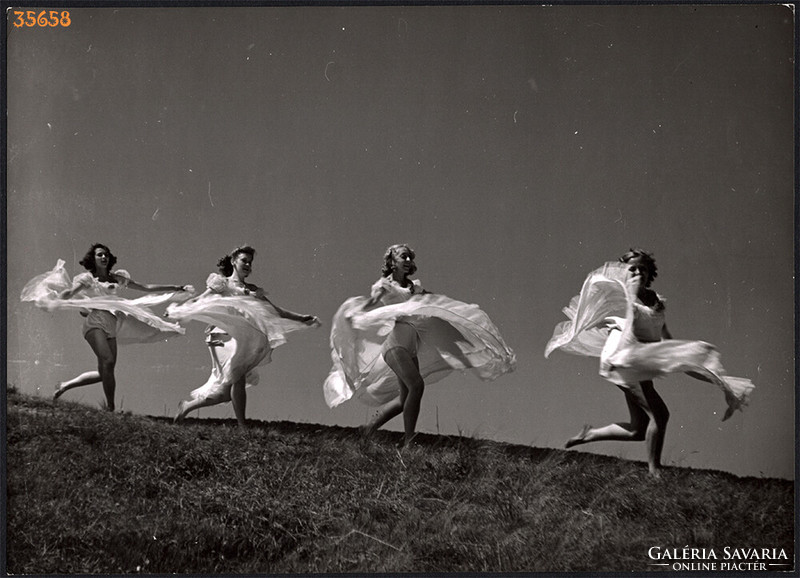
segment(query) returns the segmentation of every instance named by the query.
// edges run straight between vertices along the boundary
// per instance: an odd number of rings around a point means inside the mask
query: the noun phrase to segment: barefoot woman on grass
[[[331,408],[355,396],[368,405],[382,406],[373,420],[361,429],[367,436],[396,416],[403,414],[404,436],[401,446],[408,444],[414,436],[426,382],[438,381],[454,369],[473,369],[483,380],[491,380],[514,369],[515,358],[489,317],[475,305],[471,305],[425,291],[419,281],[410,277],[416,272],[415,253],[407,244],[390,246],[385,253],[381,277],[372,287],[370,296],[349,298],[337,311],[331,328],[332,369],[324,385],[325,399]]]
[[[207,280],[207,289],[203,294],[183,304],[170,306],[167,313],[170,318],[181,320],[196,320],[211,324],[206,330],[206,342],[212,358],[212,374],[204,385],[192,391],[190,400],[181,402],[174,421],[180,422],[193,410],[231,401],[238,425],[246,427],[246,387],[258,384],[257,366],[271,361],[272,350],[285,342],[287,333],[301,329],[320,326],[318,318],[311,315],[303,315],[282,309],[271,302],[262,288],[245,281],[251,273],[255,250],[246,245],[235,249],[218,261],[219,273],[211,273]]]
[[[160,341],[184,331],[177,324],[168,323],[151,312],[148,307],[166,302],[181,292],[187,297],[190,286],[140,284],[133,280],[126,270],[111,271],[118,260],[104,244],[93,244],[80,263],[87,271],[70,280],[64,268],[64,261],[59,260],[54,269],[31,280],[22,291],[21,300],[33,302],[44,309],[79,309],[84,318],[83,335],[97,358],[97,371],[90,371],[55,386],[54,401],[71,389],[102,382],[107,410],[115,411],[115,368],[117,357],[117,343]],[[161,294],[130,300],[119,297],[118,290],[127,288],[144,292]]]
[[[565,312],[570,319],[559,324],[546,348],[545,357],[556,349],[576,354],[600,357],[600,375],[619,387],[624,394],[630,416],[629,422],[614,423],[598,428],[587,426],[577,435],[567,441],[566,448],[590,442],[609,440],[646,442],[650,474],[658,477],[661,466],[661,456],[669,413],[666,404],[656,391],[652,379],[669,373],[684,372],[695,378],[718,385],[723,391],[728,405],[723,421],[745,405],[754,386],[750,380],[727,376],[719,360],[719,354],[713,345],[704,341],[673,340],[665,324],[665,305],[662,297],[649,288],[657,275],[655,261],[649,253],[632,249],[619,259],[619,263],[608,263],[588,276],[579,295],[573,298]]]

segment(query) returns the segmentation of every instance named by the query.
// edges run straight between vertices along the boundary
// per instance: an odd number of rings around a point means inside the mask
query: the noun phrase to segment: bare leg
[[[219,399],[198,398],[194,398],[187,401],[183,401],[179,402],[178,411],[174,418],[174,423],[179,423],[183,421],[187,415],[193,411],[204,407],[208,407],[222,403]],[[225,346],[225,342],[215,337],[218,337],[208,331],[210,328],[206,330],[207,336],[205,341],[211,358],[212,368],[212,378],[219,379],[223,371],[223,367],[218,356],[217,349]]]
[[[646,432],[646,443],[648,454],[649,472],[657,477],[661,477],[658,471],[661,467],[661,456],[665,438],[666,428],[669,417],[669,411],[664,401],[658,394],[655,389],[652,381],[641,382],[642,389],[652,412],[651,419]]]
[[[106,397],[108,405],[107,409],[110,411],[115,411],[115,404],[114,400],[116,384],[114,371],[117,357],[117,344],[116,339],[109,339],[105,341],[108,345],[113,357],[108,360],[102,360],[99,364],[104,393]]]
[[[405,443],[409,443],[415,434],[416,423],[420,412],[421,401],[424,391],[424,381],[419,370],[418,359],[410,354],[408,350],[400,347],[393,347],[384,354],[384,358],[387,364],[397,375],[400,386],[401,392],[399,401],[402,407],[405,437]]]
[[[600,428],[585,427],[579,435],[568,440],[566,447],[597,441],[641,441],[645,439],[646,429],[650,420],[648,413],[642,408],[637,397],[641,397],[624,390],[630,416],[630,422],[616,422]]]
[[[58,399],[62,394],[71,389],[102,382],[99,371],[88,371],[90,372],[85,372],[70,380],[57,384],[53,397],[54,400]]]
[[[231,386],[231,399],[235,415],[239,426],[242,427],[246,427],[245,415],[246,405],[246,385],[245,376],[243,376]]]
[[[189,401],[181,401],[179,404],[179,409],[174,419],[175,424],[181,422],[190,412],[203,407],[207,407],[219,404],[219,402],[207,399],[193,399]]]
[[[372,435],[378,429],[390,420],[399,415],[403,412],[403,407],[399,398],[384,405],[369,423],[360,427],[359,429],[362,434],[367,437]]]
[[[567,441],[566,447],[597,441],[640,441],[645,440],[647,444],[649,472],[658,478],[666,426],[669,416],[667,406],[655,390],[652,381],[640,382],[641,390],[635,389],[623,389],[630,414],[630,422],[618,422],[599,428],[585,427],[581,433]]]
[[[246,399],[245,386],[245,378],[243,377],[231,387],[231,400],[238,423],[241,427],[246,427],[245,418]],[[220,404],[219,400],[203,398],[180,402],[178,411],[174,419],[174,423],[179,423],[184,420],[187,415],[193,411],[204,407],[208,407]]]
[[[96,355],[99,369],[95,372],[86,372],[69,381],[59,385],[54,395],[55,400],[67,390],[86,385],[102,382],[106,401],[106,408],[110,411],[114,411],[115,407],[114,397],[116,384],[114,372],[117,355],[117,348],[116,339],[109,339],[101,329],[93,328],[86,333],[85,338]]]

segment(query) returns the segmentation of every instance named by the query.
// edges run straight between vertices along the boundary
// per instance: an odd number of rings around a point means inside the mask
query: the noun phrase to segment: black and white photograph
[[[504,3],[90,2],[4,2],[5,373],[4,572],[19,575],[435,575],[690,572],[705,575],[747,572],[796,574],[796,308],[797,16],[794,3]]]

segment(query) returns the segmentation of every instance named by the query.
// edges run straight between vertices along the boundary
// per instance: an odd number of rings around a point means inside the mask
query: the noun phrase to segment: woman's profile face
[[[232,265],[235,273],[239,278],[243,279],[250,275],[252,267],[253,257],[252,255],[245,253],[238,253],[232,260]]]

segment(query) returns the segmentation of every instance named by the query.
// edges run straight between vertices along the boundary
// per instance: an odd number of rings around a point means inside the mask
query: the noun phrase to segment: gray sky
[[[72,276],[82,271],[77,262],[93,241],[107,243],[137,282],[203,284],[219,256],[245,241],[258,249],[251,280],[267,289],[277,305],[322,317],[324,328],[294,335],[261,370],[261,385],[248,391],[249,418],[357,426],[371,411],[357,402],[329,411],[321,390],[330,365],[328,337],[331,317],[344,298],[369,292],[387,245],[405,241],[417,250],[418,275],[427,289],[482,306],[518,355],[518,370],[491,383],[457,373],[427,389],[418,428],[425,432],[474,436],[544,447],[559,447],[585,423],[599,425],[628,417],[623,395],[597,375],[598,360],[557,353],[545,361],[543,347],[588,272],[636,245],[654,252],[660,272],[653,288],[666,297],[668,324],[675,338],[702,339],[718,345],[728,372],[756,382],[751,406],[723,424],[724,399],[716,387],[677,375],[656,383],[672,414],[663,455],[667,465],[720,469],[742,475],[794,477],[793,212],[793,15],[788,7],[762,5],[556,6],[138,8],[73,8],[70,27],[8,28],[8,379],[24,391],[50,396],[55,383],[93,368],[94,358],[80,335],[80,316],[63,312],[47,313],[16,300],[24,283],[63,257]],[[166,345],[137,345],[119,348],[117,406],[135,413],[168,415],[211,370],[199,323]],[[606,442],[585,449],[642,461],[645,445]],[[64,398],[95,405],[103,398],[99,385],[69,392]],[[202,416],[233,417],[229,404],[200,412]]]

